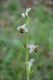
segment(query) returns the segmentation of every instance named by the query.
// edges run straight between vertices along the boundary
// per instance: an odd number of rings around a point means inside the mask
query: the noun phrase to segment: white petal
[[[21,26],[23,27],[21,28],[23,28],[25,32],[28,32],[28,27],[27,29],[26,24],[25,24]]]
[[[23,30],[25,26],[26,28],[26,24],[25,24],[23,25],[22,26]]]
[[[27,32],[28,32],[28,28],[24,27],[24,31]]]
[[[22,12],[22,17],[25,18],[25,14],[23,13]]]
[[[19,27],[18,25],[17,30],[20,30],[20,26]]]

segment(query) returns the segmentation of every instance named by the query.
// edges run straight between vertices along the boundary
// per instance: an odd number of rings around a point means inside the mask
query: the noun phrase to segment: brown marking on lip
[[[23,33],[25,31],[22,29],[20,29],[20,33]]]

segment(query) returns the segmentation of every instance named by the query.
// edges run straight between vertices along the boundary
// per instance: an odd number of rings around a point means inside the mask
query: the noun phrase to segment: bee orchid
[[[23,31],[28,32],[28,27],[27,29],[26,24],[25,24],[21,26],[16,27],[18,28],[16,29],[20,31],[20,33],[21,33],[25,32]]]
[[[38,44],[37,46],[29,44],[27,47],[29,48],[29,53],[32,53],[33,51],[37,52]]]

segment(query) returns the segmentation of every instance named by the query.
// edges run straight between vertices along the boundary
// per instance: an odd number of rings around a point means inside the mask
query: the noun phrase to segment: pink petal
[[[34,45],[30,45],[29,43],[28,48],[34,48],[36,46]]]
[[[30,48],[29,51],[29,53],[32,53],[33,52],[33,48]]]
[[[33,58],[31,59],[30,60],[31,63],[35,61],[34,60]]]

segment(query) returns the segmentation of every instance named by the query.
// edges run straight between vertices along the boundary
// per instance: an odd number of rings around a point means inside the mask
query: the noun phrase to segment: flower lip
[[[25,30],[21,28],[20,31],[20,33],[23,33],[24,31]]]
[[[33,50],[36,52],[39,50],[36,48]]]

